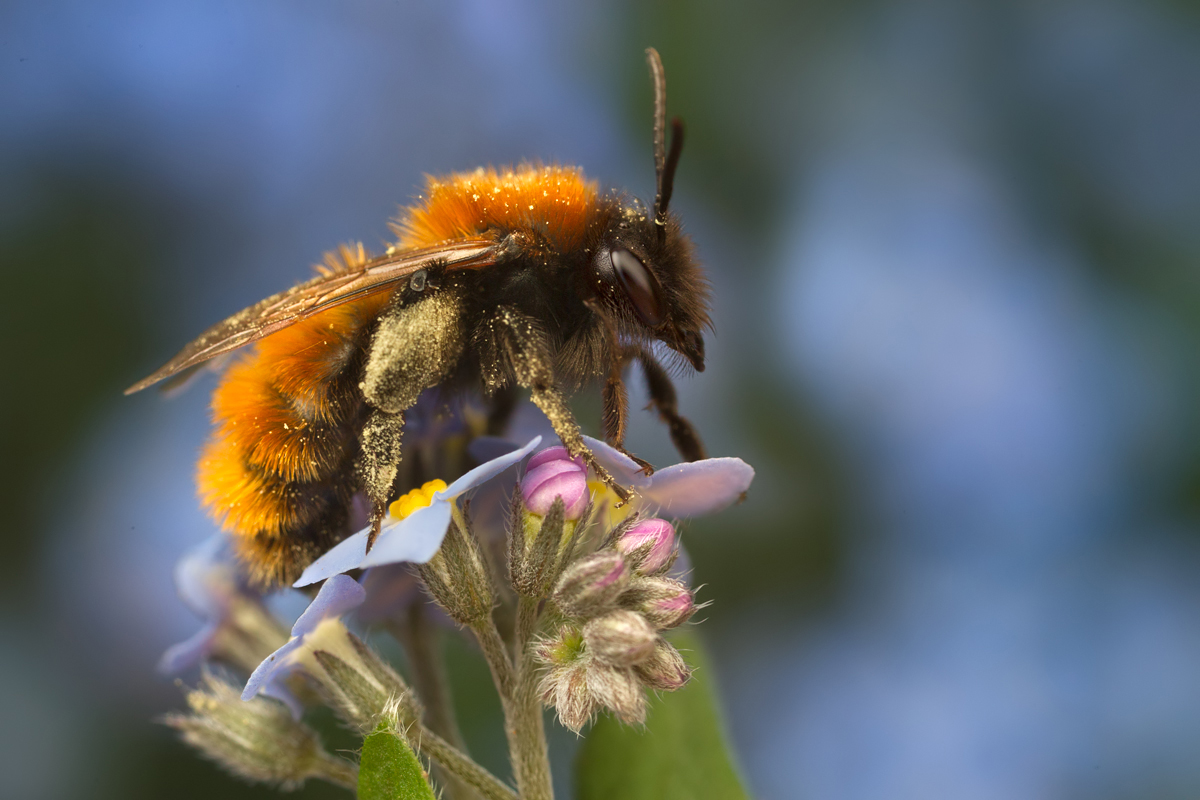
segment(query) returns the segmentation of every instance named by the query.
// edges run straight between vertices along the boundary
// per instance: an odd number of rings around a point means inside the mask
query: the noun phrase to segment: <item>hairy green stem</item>
[[[535,689],[518,695],[520,675],[514,667],[493,619],[489,617],[473,627],[493,674],[505,716],[505,731],[508,742],[513,771],[521,800],[553,800],[548,757],[540,706]],[[521,642],[518,647],[519,665],[525,658],[525,645]],[[536,600],[533,612],[536,617]]]
[[[422,601],[410,603],[403,621],[390,621],[387,628],[403,646],[408,656],[412,671],[415,688],[425,707],[427,728],[465,755],[467,751],[454,711],[450,685],[438,644],[438,633],[429,620],[428,608]],[[455,774],[443,768],[438,776],[450,800],[472,800],[478,796]]]
[[[322,752],[319,763],[314,771],[313,775],[327,782],[353,791],[357,788],[358,774],[358,769],[356,765],[345,759]]]
[[[437,734],[422,726],[413,741],[417,749],[488,800],[519,800],[518,794],[500,780]]]
[[[518,606],[516,633],[516,659],[517,682],[512,705],[519,760],[513,769],[518,771],[518,785],[522,790],[522,797],[531,800],[553,800],[553,791],[542,704],[537,692],[537,673],[531,645],[536,630],[539,613],[539,600],[521,596]]]
[[[494,681],[507,715],[508,708],[511,702],[516,681],[513,666],[505,645],[493,620],[489,617],[472,626],[493,676]]]

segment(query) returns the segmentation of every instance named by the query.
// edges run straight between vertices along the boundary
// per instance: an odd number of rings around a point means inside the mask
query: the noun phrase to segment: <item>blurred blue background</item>
[[[198,2],[13,2],[0,6],[0,326],[7,377],[0,399],[1,498],[9,514],[0,531],[0,795],[13,798],[270,797],[270,791],[240,787],[194,757],[152,718],[181,704],[178,688],[152,673],[158,654],[198,625],[174,598],[169,569],[180,552],[213,530],[195,502],[191,466],[207,431],[207,383],[173,400],[119,394],[212,322],[306,276],[323,251],[352,238],[381,250],[388,218],[415,194],[424,174],[532,159],[578,164],[604,184],[651,197],[650,90],[642,50],[654,44],[665,58],[671,111],[689,124],[675,200],[717,287],[709,372],[682,383],[682,405],[717,455],[741,455],[759,470],[748,502],[685,532],[708,609],[705,624],[732,739],[751,787],[759,798],[1189,798],[1200,796],[1200,181],[1200,6],[1179,1],[912,2],[558,3]],[[631,446],[656,464],[674,461],[664,430],[644,413],[632,424]],[[599,403],[582,398],[579,413],[595,429]]]

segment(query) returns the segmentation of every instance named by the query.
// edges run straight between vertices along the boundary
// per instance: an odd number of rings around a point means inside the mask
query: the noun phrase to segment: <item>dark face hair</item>
[[[698,371],[704,370],[704,344],[701,331],[710,326],[708,311],[709,288],[695,260],[690,241],[682,232],[677,219],[669,213],[661,227],[636,206],[627,206],[622,211],[622,217],[606,234],[592,258],[591,266],[602,292],[604,305],[621,333],[632,338],[646,341],[659,340],[681,355]]]

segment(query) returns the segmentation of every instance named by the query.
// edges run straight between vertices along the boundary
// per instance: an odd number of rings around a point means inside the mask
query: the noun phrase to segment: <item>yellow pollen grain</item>
[[[399,520],[405,519],[420,508],[428,507],[433,501],[433,495],[437,492],[447,488],[447,484],[440,478],[427,482],[419,488],[415,488],[402,496],[389,506],[389,514]]]

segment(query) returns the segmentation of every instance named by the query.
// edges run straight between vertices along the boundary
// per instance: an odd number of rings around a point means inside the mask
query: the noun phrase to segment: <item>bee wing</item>
[[[373,258],[350,270],[322,275],[285,291],[271,296],[209,328],[155,373],[125,390],[125,394],[132,394],[208,360],[260,339],[331,307],[390,288],[419,270],[441,265],[449,270],[480,269],[494,264],[505,247],[491,238],[473,238],[445,243],[434,247],[393,253]]]

